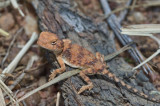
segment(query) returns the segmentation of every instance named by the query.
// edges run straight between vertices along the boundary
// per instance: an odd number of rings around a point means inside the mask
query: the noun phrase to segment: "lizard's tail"
[[[145,94],[144,93],[139,91],[135,88],[134,88],[131,86],[125,83],[125,82],[118,78],[113,74],[106,69],[104,69],[102,73],[104,75],[108,75],[108,77],[114,79],[115,82],[119,83],[123,86],[127,88],[129,90],[133,92],[146,99],[150,101],[160,103],[160,100],[156,100],[155,98],[149,98],[149,96]]]

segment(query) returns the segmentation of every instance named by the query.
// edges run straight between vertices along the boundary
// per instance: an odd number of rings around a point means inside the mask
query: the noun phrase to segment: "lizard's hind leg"
[[[93,88],[93,84],[89,78],[89,77],[85,75],[89,74],[93,74],[94,72],[92,71],[95,71],[91,68],[87,68],[89,69],[82,70],[79,74],[82,78],[83,80],[84,78],[85,83],[86,81],[88,85],[82,86],[79,91],[78,94],[79,94],[88,89],[91,90]]]

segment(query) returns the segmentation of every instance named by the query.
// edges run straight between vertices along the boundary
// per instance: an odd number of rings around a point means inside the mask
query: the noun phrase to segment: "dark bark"
[[[61,38],[69,38],[73,43],[77,43],[81,45],[94,53],[99,52],[105,55],[112,53],[116,51],[115,47],[115,43],[113,37],[108,35],[107,28],[107,24],[103,23],[95,24],[92,20],[73,11],[70,1],[63,1],[45,0],[41,0],[37,9],[37,13],[39,18],[39,26],[42,31],[49,31],[57,34]],[[140,97],[130,92],[124,88],[120,86],[106,76],[104,75],[95,75],[90,77],[94,84],[94,88],[90,91],[86,90],[83,94],[78,95],[77,92],[82,86],[86,84],[78,75],[67,79],[67,80],[59,83],[60,88],[64,102],[65,106],[75,106],[79,105],[92,106],[108,106],[117,105],[121,106],[128,105],[153,105],[154,103]],[[108,62],[107,63],[111,72],[114,73],[124,81],[128,84],[132,86],[134,85],[137,89],[146,93],[150,90],[153,90],[152,84],[148,82],[148,78],[143,84],[139,76],[139,83],[143,86],[138,86],[137,80],[133,79],[123,79],[126,73],[130,73],[131,67],[121,58],[117,57]],[[72,69],[67,67],[67,71]],[[144,77],[142,73],[141,75]]]
[[[134,41],[128,36],[120,33],[121,27],[120,22],[122,21],[118,21],[118,18],[113,14],[112,14],[106,19],[109,25],[116,36],[123,46],[127,45],[129,43]],[[132,48],[132,50],[128,50],[129,53],[136,63],[136,64],[140,64],[143,60],[144,62],[144,58],[143,58],[144,56],[142,54],[137,48],[136,44],[132,45],[133,50]],[[111,11],[111,10],[107,1],[108,0],[102,0],[99,2],[101,2],[104,12],[106,15],[110,13]],[[148,64],[144,64],[142,67],[143,71],[151,77],[152,75],[153,77],[153,71],[149,66]]]

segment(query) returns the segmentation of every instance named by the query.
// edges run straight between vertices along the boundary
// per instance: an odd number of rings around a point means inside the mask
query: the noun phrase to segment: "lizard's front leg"
[[[82,77],[83,80],[84,78],[85,83],[86,81],[88,85],[82,86],[79,91],[78,94],[79,94],[88,89],[91,90],[93,88],[93,84],[89,78],[90,77],[85,76],[88,74],[94,74],[94,69],[90,68],[83,70],[78,74]]]
[[[55,79],[54,78],[58,73],[60,73],[64,72],[66,68],[63,60],[61,55],[59,55],[58,57],[57,55],[57,60],[61,68],[54,70],[49,77],[49,80]]]

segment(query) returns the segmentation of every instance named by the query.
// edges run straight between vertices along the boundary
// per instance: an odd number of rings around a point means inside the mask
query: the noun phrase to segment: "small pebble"
[[[13,29],[14,24],[15,26],[15,21],[11,13],[7,13],[7,14],[1,16],[0,19],[0,28],[1,28],[6,31],[9,31],[12,27]]]

